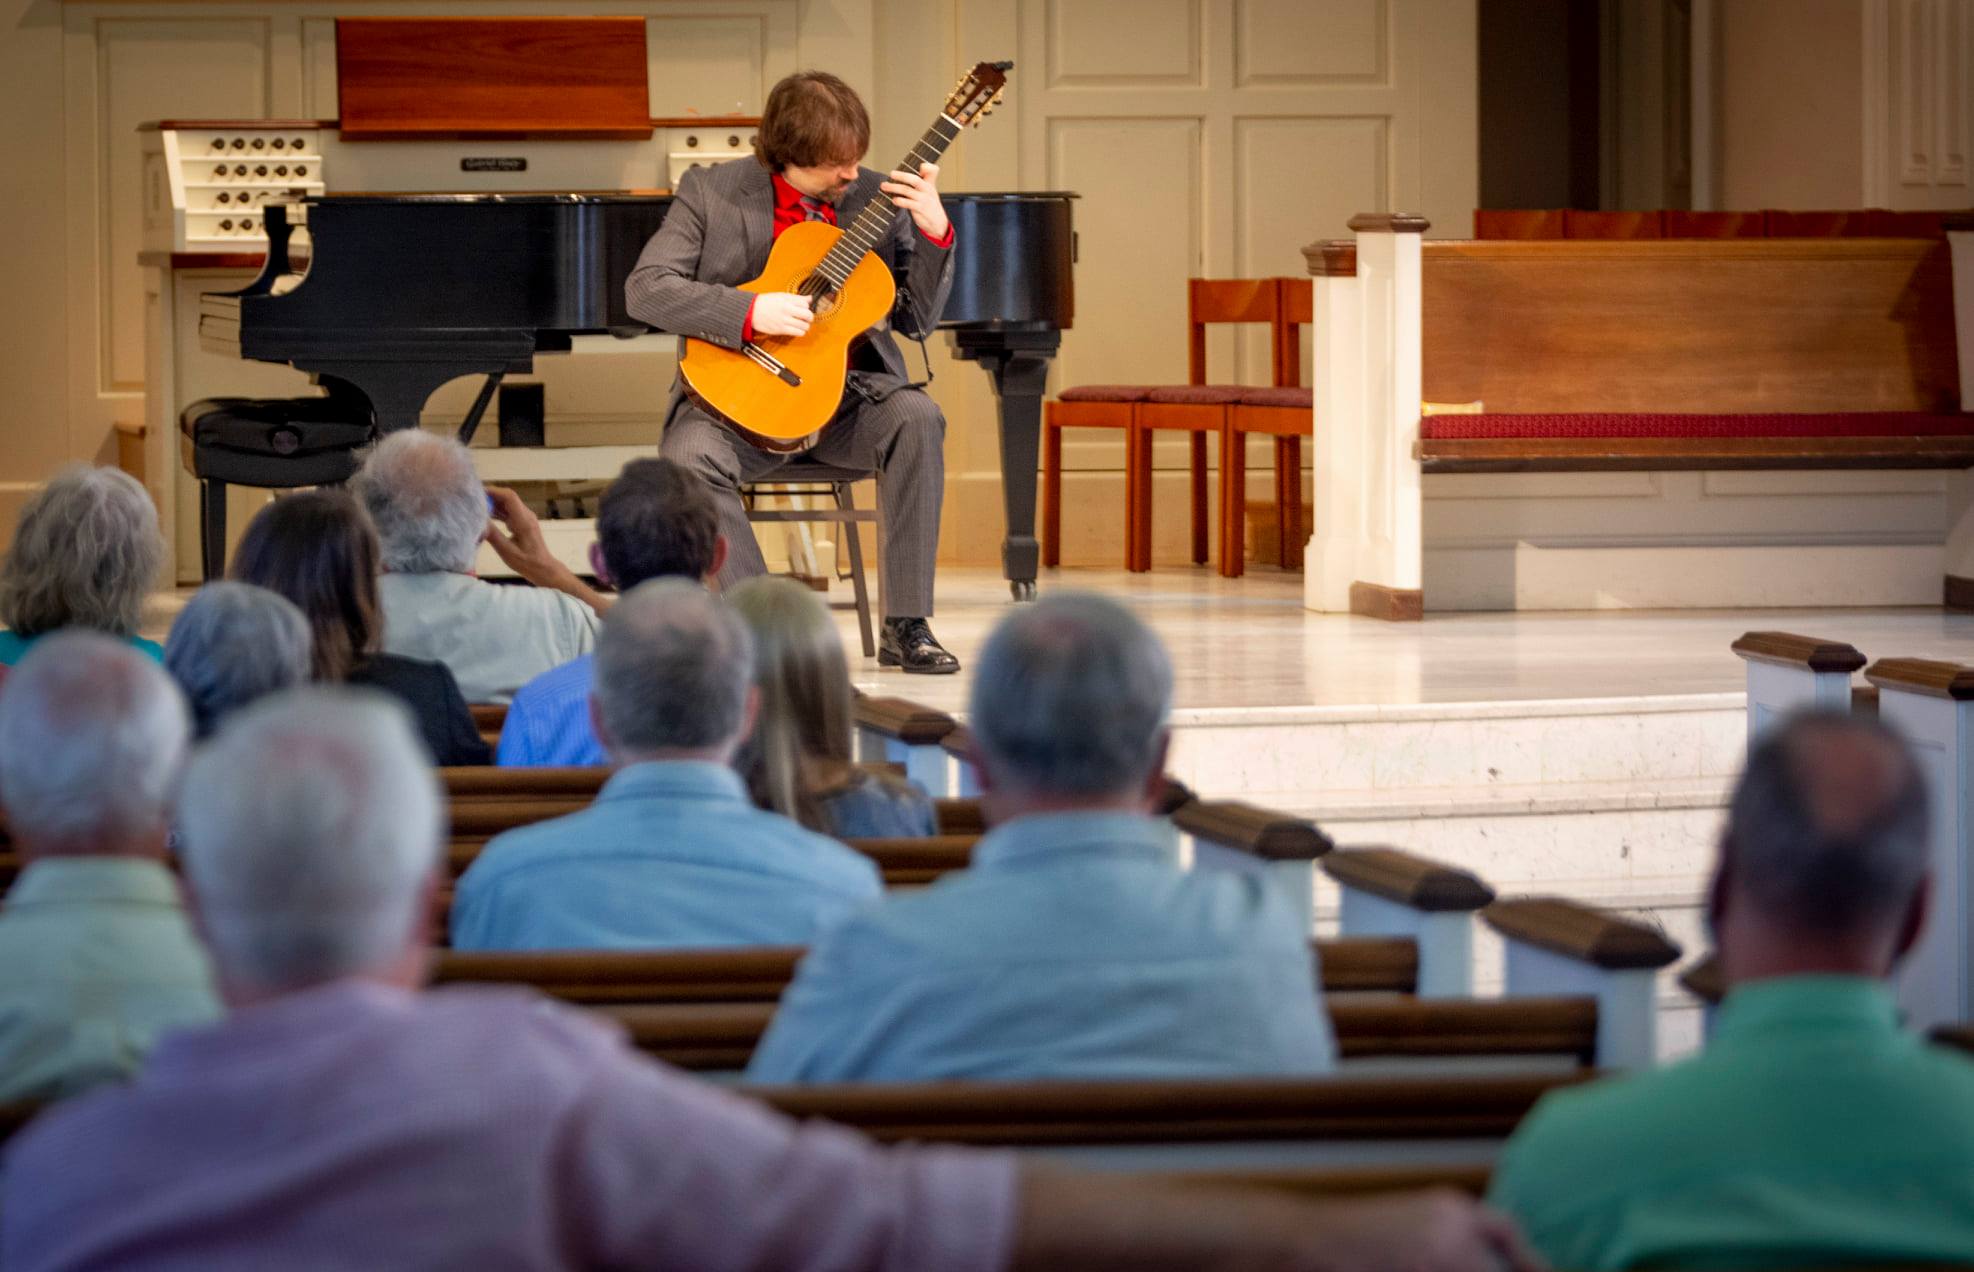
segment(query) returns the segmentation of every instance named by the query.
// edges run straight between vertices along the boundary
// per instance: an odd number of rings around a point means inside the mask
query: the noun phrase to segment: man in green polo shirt
[[[1900,739],[1874,720],[1805,713],[1776,726],[1754,749],[1734,795],[1708,904],[1720,965],[1730,987],[1704,1054],[1662,1070],[1546,1097],[1511,1140],[1495,1173],[1491,1200],[1520,1219],[1535,1245],[1556,1266],[1575,1269],[1760,1267],[1974,1260],[1974,1062],[1901,1030],[1886,978],[1918,935],[1927,891],[1927,803],[1921,774]]]

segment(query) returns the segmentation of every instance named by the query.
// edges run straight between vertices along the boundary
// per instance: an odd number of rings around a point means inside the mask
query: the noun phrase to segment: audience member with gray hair
[[[378,588],[383,617],[382,652],[446,664],[468,702],[504,702],[535,675],[591,651],[599,616],[610,604],[551,554],[535,516],[511,489],[484,486],[474,471],[470,451],[455,440],[411,428],[386,436],[370,453],[353,484],[378,533],[384,572]],[[485,540],[510,568],[535,587],[495,585],[473,576],[478,546]]]
[[[753,805],[731,762],[757,711],[751,637],[740,617],[695,581],[665,578],[646,581],[624,595],[605,619],[595,659],[591,707],[594,729],[616,769],[591,807],[497,836],[459,880],[451,916],[451,942],[461,949],[637,948],[802,944],[881,892],[881,881],[868,857]]]
[[[319,688],[277,695],[235,714],[191,767],[182,812],[186,879],[214,949],[230,1017],[164,1040],[137,1081],[48,1110],[11,1143],[0,1193],[0,1264],[9,1268],[190,1267],[227,1272],[273,1267],[510,1268],[555,1272],[608,1267],[987,1272],[1083,1267],[1317,1266],[1349,1272],[1405,1267],[1427,1272],[1530,1271],[1511,1224],[1454,1194],[1317,1206],[1250,1192],[1178,1189],[1025,1164],[1010,1154],[924,1147],[882,1148],[837,1127],[801,1124],[636,1055],[618,1030],[526,991],[486,988],[418,993],[427,969],[426,925],[441,863],[443,816],[436,783],[402,708],[378,696]],[[655,639],[653,658],[677,666],[681,650],[705,642],[712,699],[731,716],[735,696],[719,664],[745,640],[705,607],[670,625],[648,613],[620,629],[622,640]],[[696,749],[706,735],[690,724],[656,730],[616,717],[644,737]]]
[[[165,645],[164,666],[182,689],[191,708],[196,737],[208,737],[226,714],[268,694],[308,682],[313,658],[308,620],[294,603],[269,590],[247,584],[221,581],[207,584],[194,595],[175,620]]]
[[[88,629],[121,639],[156,659],[162,656],[161,646],[138,635],[144,599],[159,580],[166,549],[154,505],[141,483],[118,469],[77,465],[59,471],[23,507],[0,573],[0,653],[0,665],[14,665],[39,637],[61,629]]]
[[[1871,717],[1804,712],[1773,725],[1754,746],[1732,800],[1706,907],[1728,991],[1701,1055],[1666,1068],[1546,1097],[1513,1137],[1493,1177],[1492,1196],[1524,1221],[1535,1244],[1558,1266],[1593,1268],[1963,1263],[1974,1250],[1974,1065],[1903,1030],[1887,979],[1918,937],[1928,902],[1928,801],[1922,774],[1902,739]]]
[[[0,703],[0,799],[15,846],[27,863],[0,912],[0,1100],[55,1097],[131,1075],[162,1033],[219,1015],[210,966],[194,935],[165,861],[168,812],[189,741],[187,709],[168,676],[148,657],[98,632],[66,631],[47,637],[12,671]]]
[[[1173,828],[1152,816],[1162,783],[1172,691],[1171,665],[1159,640],[1124,605],[1095,595],[1063,594],[1015,609],[993,632],[977,661],[968,716],[991,832],[978,843],[969,869],[915,893],[894,895],[826,934],[803,961],[748,1069],[749,1079],[766,1082],[1055,1077],[1120,1078],[1318,1073],[1333,1067],[1335,1051],[1298,908],[1265,877],[1181,869]]]

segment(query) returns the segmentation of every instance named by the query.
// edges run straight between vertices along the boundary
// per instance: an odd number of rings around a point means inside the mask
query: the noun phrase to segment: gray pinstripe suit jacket
[[[625,285],[628,313],[660,330],[698,338],[730,348],[738,348],[751,297],[736,286],[757,276],[765,265],[773,242],[773,187],[768,170],[751,157],[689,170],[682,176],[666,220],[645,246]],[[881,393],[909,380],[905,362],[890,327],[914,336],[930,332],[945,306],[953,280],[953,253],[926,242],[903,210],[896,210],[889,233],[874,250],[890,267],[899,290],[890,319],[867,333],[865,352],[852,354],[852,366],[867,368],[871,387]],[[864,168],[837,206],[838,223],[846,227],[871,198],[885,198],[877,188],[885,176]],[[668,420],[684,395],[682,385],[674,385]]]

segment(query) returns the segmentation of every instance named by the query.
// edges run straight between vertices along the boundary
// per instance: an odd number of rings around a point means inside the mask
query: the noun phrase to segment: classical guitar
[[[805,449],[837,410],[844,392],[850,344],[892,312],[896,287],[888,267],[871,252],[888,233],[897,209],[888,197],[879,192],[846,228],[817,221],[792,225],[776,239],[761,275],[740,287],[754,293],[791,292],[811,297],[815,317],[807,333],[799,337],[758,336],[737,351],[688,337],[680,368],[691,395],[759,446],[782,452]],[[998,101],[1013,63],[978,63],[948,98],[940,114],[896,168],[910,171],[937,160],[968,123],[977,123]]]

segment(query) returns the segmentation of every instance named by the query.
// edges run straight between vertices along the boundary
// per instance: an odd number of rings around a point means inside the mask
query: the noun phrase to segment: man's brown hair
[[[769,93],[755,143],[756,158],[773,173],[789,166],[806,167],[859,160],[869,148],[870,121],[862,100],[842,79],[823,71],[802,71],[782,78]]]

